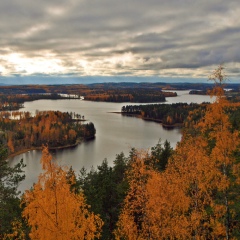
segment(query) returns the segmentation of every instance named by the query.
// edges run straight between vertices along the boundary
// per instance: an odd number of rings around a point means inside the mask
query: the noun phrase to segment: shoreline
[[[75,142],[77,143],[62,146],[54,147],[50,147],[47,149],[51,150],[64,149],[68,148],[75,147],[79,144],[81,144],[83,142],[89,140],[87,139],[79,139]],[[27,152],[35,150],[42,150],[42,147],[30,147],[32,148],[23,149],[17,152],[13,153],[9,155],[8,154],[7,160],[9,160],[11,158]]]
[[[128,116],[133,117],[140,118],[145,121],[150,121],[154,122],[159,123],[165,128],[167,129],[182,128],[183,126],[184,125],[180,123],[176,123],[172,125],[168,125],[163,123],[161,119],[148,118],[144,117],[143,117],[139,114],[132,113],[116,112],[107,112],[110,113],[120,114],[124,116]]]

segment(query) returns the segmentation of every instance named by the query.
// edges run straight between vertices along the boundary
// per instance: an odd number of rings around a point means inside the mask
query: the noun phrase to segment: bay
[[[28,111],[35,115],[36,110],[42,111],[45,110],[50,110],[66,112],[73,112],[84,115],[85,119],[94,123],[96,130],[96,137],[92,140],[84,142],[75,147],[61,150],[56,150],[51,152],[55,160],[62,165],[72,166],[77,174],[83,166],[89,171],[92,167],[95,168],[102,163],[106,157],[110,165],[112,165],[116,155],[123,151],[127,156],[132,147],[139,149],[148,149],[157,144],[160,138],[163,141],[168,140],[174,148],[181,137],[181,129],[165,130],[160,123],[145,121],[139,118],[123,116],[112,112],[120,112],[123,105],[139,105],[139,103],[112,103],[100,102],[84,101],[76,99],[70,99],[68,100],[39,100],[25,103],[23,111]],[[21,191],[28,189],[37,181],[38,175],[42,172],[40,162],[41,154],[41,150],[34,150],[19,155],[9,159],[10,166],[14,165],[22,159],[26,165],[25,170],[26,179],[20,184],[19,189]],[[178,97],[171,97],[167,98],[167,103],[187,102],[188,103],[195,102],[197,103],[214,101],[209,96],[195,95],[189,95],[189,91],[177,91]]]

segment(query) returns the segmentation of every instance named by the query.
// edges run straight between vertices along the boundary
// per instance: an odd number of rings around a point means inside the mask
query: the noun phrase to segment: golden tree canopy
[[[27,219],[28,223],[31,227],[30,238],[33,239],[43,240],[69,239],[90,239],[99,238],[101,229],[103,222],[99,217],[89,212],[88,207],[85,202],[83,193],[76,194],[69,189],[74,182],[74,179],[67,179],[67,169],[62,168],[52,161],[52,157],[49,153],[47,147],[44,147],[43,154],[41,159],[42,167],[45,172],[40,175],[38,181],[31,190],[26,191],[23,197],[22,205],[26,205],[22,215]]]

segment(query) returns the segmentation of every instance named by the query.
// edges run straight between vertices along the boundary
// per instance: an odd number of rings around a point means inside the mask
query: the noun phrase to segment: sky
[[[166,79],[206,79],[219,64],[224,64],[226,74],[229,80],[240,82],[240,0],[88,0],[0,0],[0,81],[7,83],[8,79],[22,79],[27,78],[32,80],[42,78],[62,79],[97,78],[123,79],[127,78],[134,79]]]

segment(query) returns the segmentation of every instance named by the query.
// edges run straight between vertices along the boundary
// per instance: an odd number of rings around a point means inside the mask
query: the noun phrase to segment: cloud
[[[0,70],[2,75],[10,75],[15,74],[30,75],[35,73],[50,74],[55,74],[111,76],[123,75],[134,76],[163,76],[196,77],[207,77],[212,70],[220,63],[225,63],[229,75],[233,77],[239,77],[240,54],[239,50],[240,28],[240,5],[238,0],[225,1],[221,0],[173,0],[169,1],[159,0],[124,0],[120,1],[112,0],[72,0],[68,1],[58,0],[45,0],[39,1],[23,0],[21,1],[0,1],[0,29],[1,33],[0,50]]]

